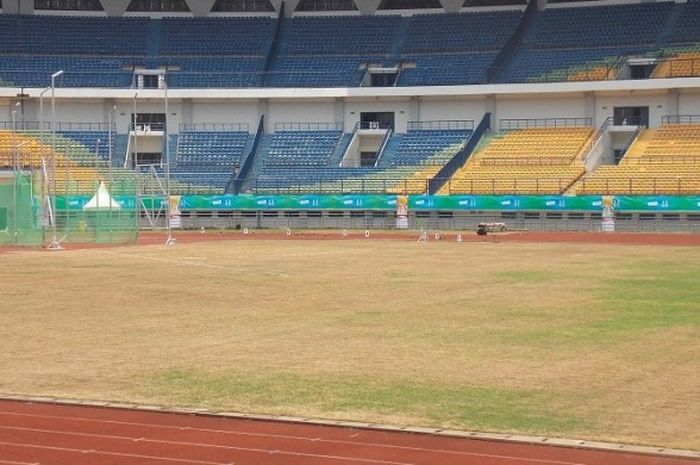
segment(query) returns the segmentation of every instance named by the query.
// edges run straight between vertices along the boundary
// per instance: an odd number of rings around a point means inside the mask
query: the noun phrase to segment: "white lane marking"
[[[207,433],[220,433],[253,437],[297,440],[311,442],[319,442],[343,445],[350,445],[362,447],[370,447],[405,450],[430,454],[441,454],[503,459],[515,461],[553,465],[586,465],[579,462],[574,462],[544,459],[528,458],[507,455],[460,451],[455,451],[439,449],[414,447],[352,441],[333,440],[285,435],[254,433],[198,428],[185,428],[189,430]],[[72,420],[146,427],[183,430],[184,428],[167,425],[160,425],[110,420],[85,419],[81,418],[18,414],[22,416],[33,416]],[[88,433],[72,433],[50,430],[45,430],[22,427],[9,427],[0,425],[0,429],[11,429],[52,433],[82,435],[86,436],[105,437],[133,441],[134,437],[96,435]],[[171,444],[192,445],[204,447],[225,448],[230,447],[215,444],[182,442],[142,438],[143,442],[150,442]],[[401,463],[399,462],[378,462],[382,463]],[[272,450],[264,449],[262,451],[268,452]],[[1,416],[7,412],[0,412]],[[366,462],[372,459],[365,459]],[[308,455],[315,456],[313,453]]]

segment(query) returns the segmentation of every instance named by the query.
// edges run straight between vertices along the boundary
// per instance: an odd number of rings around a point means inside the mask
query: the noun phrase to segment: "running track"
[[[699,465],[700,460],[689,458],[676,458],[618,452],[448,437],[434,435],[317,425],[147,411],[0,400],[0,465],[263,465],[425,465]]]

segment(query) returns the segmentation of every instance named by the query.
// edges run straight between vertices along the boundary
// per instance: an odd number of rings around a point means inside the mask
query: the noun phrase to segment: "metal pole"
[[[113,105],[111,109],[108,113],[108,176],[109,190],[112,196],[114,194],[112,171],[112,128],[116,114],[117,105]],[[112,242],[112,224],[113,220],[112,207],[112,202],[110,199],[109,208],[109,241]],[[98,151],[98,157],[99,155],[99,149]]]
[[[44,168],[44,173],[46,173],[45,169],[46,165],[45,148],[45,138],[44,115],[44,94],[51,90],[51,87],[46,87],[40,92],[39,97],[40,104],[39,119],[40,143],[41,148],[40,153],[42,161],[42,165]],[[48,197],[49,193],[48,179],[44,179],[41,186],[42,192],[42,218],[50,218],[54,215],[54,211],[48,216],[43,213],[43,209],[47,208],[51,208],[50,206]],[[45,243],[47,226],[46,221],[42,221],[42,244]]]
[[[18,101],[14,106],[11,113],[12,119],[12,126],[13,130],[12,134],[13,154],[13,243],[17,245],[18,236],[17,227],[17,197],[19,168],[18,149],[16,139],[16,115],[17,111],[16,109],[20,104]]]
[[[171,216],[170,185],[170,155],[168,135],[168,120],[169,118],[167,74],[167,67],[163,74],[164,100],[165,119],[164,124],[165,152],[165,179],[166,213],[166,233],[167,233],[165,245],[174,245],[175,241],[172,235],[172,230],[170,222]]]
[[[52,206],[54,218],[52,224],[52,242],[48,245],[47,250],[61,250],[62,248],[57,237],[57,233],[56,190],[56,142],[55,138],[56,134],[55,129],[55,82],[56,78],[62,75],[64,71],[60,70],[51,75],[51,104],[52,108],[51,113],[52,149],[51,158],[51,168]]]
[[[133,139],[134,147],[132,160],[133,162],[133,166],[135,170],[138,168],[138,157],[137,134],[137,100],[138,92],[135,92],[133,99],[133,104],[132,127]]]

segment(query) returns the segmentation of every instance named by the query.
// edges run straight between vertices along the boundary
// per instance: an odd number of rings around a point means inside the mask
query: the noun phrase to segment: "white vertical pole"
[[[44,110],[44,94],[50,90],[50,87],[46,87],[40,92],[39,99],[40,103],[39,120],[40,141],[41,147],[40,153],[42,162],[42,172],[46,175],[45,144]],[[49,218],[50,221],[53,217],[53,212],[50,212],[48,216],[43,213],[43,210],[47,208],[51,209],[48,198],[49,192],[49,187],[47,184],[49,180],[47,176],[45,176],[41,186],[42,190],[42,246],[45,242],[46,238],[46,231],[47,227],[45,218]]]
[[[56,146],[55,115],[55,79],[63,74],[63,70],[60,70],[51,75],[51,104],[52,108],[51,113],[52,149],[51,158],[51,173],[52,178],[51,182],[52,192],[52,207],[54,214],[54,220],[52,224],[52,240],[47,249],[50,250],[58,250],[62,249],[57,237],[57,229],[56,194]]]
[[[16,246],[18,240],[17,221],[18,179],[19,173],[19,163],[18,148],[16,138],[16,119],[17,107],[21,104],[18,101],[14,106],[11,113],[12,119],[12,125],[13,163],[13,242]]]
[[[164,128],[165,148],[165,165],[164,169],[165,175],[166,217],[166,233],[167,233],[165,245],[174,245],[175,241],[172,235],[172,230],[170,222],[171,218],[170,189],[170,158],[168,124],[169,118],[167,72],[167,67],[163,75],[164,98],[165,116]]]

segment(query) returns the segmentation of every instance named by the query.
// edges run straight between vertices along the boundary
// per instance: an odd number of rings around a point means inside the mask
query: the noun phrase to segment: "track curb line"
[[[28,396],[8,394],[0,394],[0,401],[10,401],[30,403],[39,403],[82,407],[110,408],[123,410],[146,411],[170,414],[218,417],[245,420],[305,424],[324,426],[363,429],[390,432],[399,432],[486,441],[503,442],[604,451],[694,459],[700,460],[700,451],[604,442],[600,441],[495,433],[423,427],[390,425],[388,424],[288,416],[282,416],[211,410],[202,408],[183,407],[91,400],[86,400],[47,396]]]

